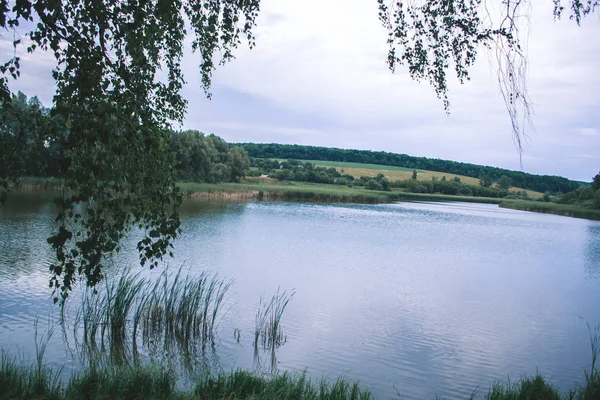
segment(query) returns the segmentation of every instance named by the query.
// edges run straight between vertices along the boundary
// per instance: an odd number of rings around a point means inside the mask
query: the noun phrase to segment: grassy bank
[[[428,201],[436,202],[434,201],[445,202],[449,201],[458,202],[469,202],[476,203],[495,204],[499,204],[503,199],[495,198],[484,197],[464,196],[453,195],[433,194],[427,194],[403,192],[394,192],[394,200]]]
[[[279,182],[273,179],[246,178],[242,183],[220,183],[216,184],[184,182],[177,183],[187,198],[208,198],[232,200],[246,200],[251,199],[274,200],[356,203],[363,203],[372,204],[396,201],[466,202],[492,204],[498,204],[504,208],[582,218],[600,220],[600,210],[594,210],[572,205],[567,205],[547,202],[468,196],[433,194],[411,193],[399,190],[389,191],[374,191],[359,187],[299,182]],[[22,180],[21,188],[26,190],[51,189],[58,187],[59,181],[55,179],[29,177]]]
[[[29,400],[106,400],[110,399],[129,400],[193,400],[273,400],[277,399],[330,400],[358,400],[375,398],[371,392],[358,383],[341,378],[335,381],[322,380],[314,381],[301,374],[286,373],[270,377],[261,376],[242,370],[214,375],[207,373],[193,384],[189,390],[181,390],[176,387],[177,379],[174,373],[157,365],[117,367],[93,367],[73,375],[67,383],[62,383],[58,378],[58,373],[40,363],[25,367],[4,353],[0,362],[0,399]],[[502,400],[596,400],[600,398],[600,375],[597,371],[593,374],[586,374],[586,383],[562,395],[543,376],[525,377],[515,382],[496,382],[484,393],[473,391],[471,399]]]
[[[505,208],[526,211],[544,213],[588,219],[596,220],[600,220],[600,210],[588,209],[574,205],[570,205],[547,202],[541,202],[521,200],[502,200],[500,203],[500,207]]]
[[[190,390],[184,391],[176,389],[177,378],[173,372],[155,365],[124,367],[100,367],[90,368],[73,376],[65,385],[58,380],[57,372],[40,364],[27,367],[20,365],[13,359],[3,354],[0,367],[0,399],[29,400],[104,400],[115,399],[119,400],[214,399],[256,399],[359,400],[372,398],[371,393],[357,384],[343,379],[331,382],[325,380],[314,382],[300,374],[284,374],[270,378],[259,376],[246,371],[239,370],[235,372],[213,376],[208,374],[196,382]]]
[[[277,182],[269,180],[264,182],[250,181],[239,183],[221,183],[217,184],[195,183],[180,183],[179,186],[187,197],[194,198],[252,199],[303,201],[336,202],[367,203],[384,203],[393,200],[393,196],[386,192],[379,192],[358,188],[321,184],[314,184],[298,182]]]

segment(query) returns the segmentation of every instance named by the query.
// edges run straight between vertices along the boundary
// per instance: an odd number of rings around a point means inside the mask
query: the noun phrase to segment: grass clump
[[[286,336],[281,326],[281,319],[286,308],[289,302],[293,297],[295,292],[289,292],[285,291],[280,294],[279,289],[269,302],[265,302],[261,297],[259,310],[257,311],[256,318],[254,344],[256,350],[260,341],[264,349],[274,349],[284,344],[286,340]]]
[[[372,395],[369,391],[362,388],[358,383],[340,379],[332,383],[323,379],[317,384],[312,383],[304,374],[296,375],[286,373],[270,378],[261,377],[246,371],[239,370],[230,374],[223,374],[213,377],[209,376],[200,381],[193,392],[198,398],[210,400],[225,399],[235,400],[256,399],[272,400],[279,399],[333,400],[354,400],[373,399]]]
[[[61,399],[62,389],[62,385],[59,378],[59,373],[53,371],[49,368],[41,363],[41,357],[35,364],[28,366],[21,365],[15,358],[10,356],[3,352],[0,361],[0,399],[39,399],[48,400]]]
[[[192,390],[186,391],[178,390],[176,386],[177,378],[173,372],[156,365],[140,366],[126,366],[92,367],[84,371],[73,375],[66,385],[60,384],[54,372],[48,368],[44,367],[42,376],[36,375],[35,366],[22,367],[13,359],[3,354],[0,364],[0,399],[29,400],[162,400],[170,399],[189,400],[218,400],[222,399],[237,400],[264,399],[349,400],[372,399],[371,393],[354,382],[349,382],[343,379],[330,383],[325,380],[315,384],[303,374],[299,375],[287,373],[268,378],[245,371],[241,371],[213,376],[207,374],[197,382]]]
[[[557,389],[547,382],[540,374],[533,377],[523,377],[520,381],[513,383],[494,383],[486,396],[486,400],[561,400],[561,396]]]
[[[155,348],[161,344],[167,349],[173,342],[185,353],[192,353],[196,346],[215,342],[216,327],[223,312],[223,303],[232,282],[225,282],[216,275],[202,273],[197,276],[183,276],[181,269],[175,274],[164,273],[154,283],[126,272],[113,280],[107,281],[95,292],[91,289],[85,292],[80,305],[77,310],[74,327],[75,338],[90,360],[94,360],[103,355],[108,347],[113,362],[120,360],[122,364],[137,358],[137,345],[139,338],[146,346]]]
[[[173,372],[154,366],[143,367],[138,365],[131,367],[91,368],[82,373],[74,375],[70,380],[68,385],[62,393],[62,398],[72,400],[103,399],[121,399],[125,400],[132,399],[170,399],[178,397],[175,387],[176,377]]]

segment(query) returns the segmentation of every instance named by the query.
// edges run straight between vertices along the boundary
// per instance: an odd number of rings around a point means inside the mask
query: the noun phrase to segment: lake
[[[450,399],[467,398],[475,390],[483,394],[492,382],[539,372],[564,391],[583,381],[583,369],[591,363],[588,322],[592,327],[600,323],[600,222],[504,209],[495,205],[462,203],[404,203],[373,205],[329,204],[282,202],[232,202],[189,200],[182,206],[182,234],[175,244],[175,256],[162,267],[193,275],[205,271],[217,272],[224,280],[235,280],[228,296],[227,311],[219,324],[216,344],[210,356],[214,368],[229,371],[237,367],[263,370],[267,361],[258,366],[253,347],[255,317],[261,299],[283,290],[296,290],[281,320],[288,341],[277,350],[270,370],[306,372],[310,377],[345,377],[358,380],[371,389],[377,398],[434,399],[436,395]],[[46,194],[15,194],[0,212],[0,346],[10,354],[21,354],[29,361],[34,355],[34,321],[40,331],[58,324],[58,308],[52,305],[48,281],[52,252],[46,241],[53,226],[53,206]],[[52,366],[65,366],[65,374],[79,367],[59,328],[55,328],[44,358]],[[115,274],[129,265],[151,280],[162,271],[142,270],[136,260],[134,231],[125,247],[130,248],[110,261],[107,271]]]

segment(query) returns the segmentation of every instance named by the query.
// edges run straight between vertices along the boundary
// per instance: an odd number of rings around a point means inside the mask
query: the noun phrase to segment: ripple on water
[[[226,371],[236,366],[253,369],[253,340],[255,316],[261,296],[270,297],[279,289],[297,291],[282,320],[288,340],[276,353],[276,366],[281,370],[306,371],[311,376],[346,377],[360,380],[380,398],[396,398],[399,392],[404,399],[434,398],[435,394],[450,399],[467,398],[475,388],[484,393],[493,381],[533,373],[538,369],[563,390],[582,379],[582,368],[589,364],[589,344],[586,322],[600,323],[600,290],[600,223],[501,209],[493,205],[454,203],[406,203],[375,205],[337,205],[281,202],[204,203],[182,209],[184,234],[175,243],[176,259],[170,262],[173,269],[185,262],[186,273],[195,274],[206,269],[217,272],[225,279],[235,279],[224,316],[219,325],[219,341],[209,360]],[[51,211],[39,205],[0,216],[0,344],[32,350],[34,319],[44,322],[55,314],[49,298],[47,265],[52,255],[45,242],[52,225]],[[70,361],[59,336],[55,334],[48,360],[57,364]],[[125,252],[111,262],[111,273],[126,264],[136,264],[135,251]],[[240,344],[233,336],[234,328],[241,331]],[[155,272],[145,271],[144,275],[151,279]],[[270,355],[260,353],[267,364]]]

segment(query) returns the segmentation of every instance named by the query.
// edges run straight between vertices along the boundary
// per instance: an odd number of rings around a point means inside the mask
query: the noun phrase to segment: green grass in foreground
[[[570,205],[547,202],[520,200],[504,200],[500,202],[500,207],[518,210],[552,214],[587,219],[600,220],[600,210],[588,209],[574,205]]]
[[[36,365],[29,367],[20,366],[14,359],[3,354],[0,367],[0,399],[31,400],[107,400],[111,399],[126,400],[200,399],[207,400],[226,399],[230,400],[261,399],[353,400],[372,399],[371,393],[354,382],[342,379],[332,382],[324,380],[313,382],[302,374],[291,374],[285,373],[271,378],[267,378],[240,370],[231,373],[214,376],[207,375],[197,381],[190,391],[181,391],[176,388],[177,379],[173,372],[154,365],[149,366],[115,367],[95,367],[74,375],[67,384],[61,384],[52,370]]]
[[[269,378],[241,370],[212,376],[208,374],[201,378],[187,391],[178,390],[176,386],[176,375],[171,371],[156,365],[121,367],[95,367],[76,374],[65,384],[59,381],[57,372],[37,363],[29,367],[21,365],[14,359],[3,353],[0,363],[0,399],[30,400],[142,400],[191,399],[216,400],[269,400],[274,399],[339,400],[352,400],[373,399],[372,393],[356,382],[351,382],[342,378],[332,382],[325,380],[313,381],[302,374],[285,373]],[[471,399],[481,398],[488,400],[600,400],[600,374],[596,371],[593,375],[587,376],[585,385],[576,388],[563,395],[540,375],[523,378],[516,382],[494,383],[487,392],[479,395],[474,391]]]

